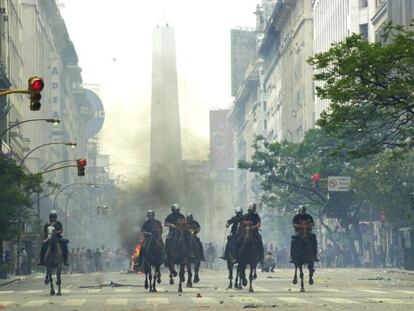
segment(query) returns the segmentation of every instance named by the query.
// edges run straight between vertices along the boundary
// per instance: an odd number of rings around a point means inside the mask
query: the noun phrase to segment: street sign
[[[351,178],[350,176],[329,176],[328,179],[328,191],[341,191],[343,192],[348,191],[350,190]]]

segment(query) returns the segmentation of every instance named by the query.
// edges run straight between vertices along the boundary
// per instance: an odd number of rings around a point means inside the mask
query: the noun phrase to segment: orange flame
[[[131,257],[132,260],[131,265],[131,270],[134,271],[134,264],[135,266],[138,262],[137,260],[141,252],[141,250],[142,244],[144,239],[143,236],[140,236],[140,242],[137,244],[136,245],[133,253]]]

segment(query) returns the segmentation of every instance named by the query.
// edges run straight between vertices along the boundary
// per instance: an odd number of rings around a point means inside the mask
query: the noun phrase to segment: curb
[[[401,269],[402,270],[386,270],[386,273],[397,273],[410,275],[414,275],[414,271],[409,270],[405,270]]]
[[[8,285],[18,281],[22,280],[22,278],[15,278],[17,279],[8,280],[10,281],[0,282],[0,287]]]

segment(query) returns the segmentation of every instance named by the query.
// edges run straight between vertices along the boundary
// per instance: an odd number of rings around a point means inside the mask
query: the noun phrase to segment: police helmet
[[[147,217],[150,218],[154,218],[155,216],[155,212],[152,210],[148,210],[147,213]]]
[[[300,205],[298,208],[298,214],[302,214],[306,213],[306,209],[305,205]]]
[[[171,207],[171,211],[174,212],[179,212],[180,210],[180,208],[178,204],[173,204]]]
[[[256,212],[257,206],[258,205],[254,202],[253,202],[249,204],[248,207],[248,211],[251,212]]]
[[[236,207],[235,210],[235,214],[238,215],[243,214],[243,211],[241,207]]]
[[[51,210],[49,213],[49,218],[52,218],[53,217],[57,218],[57,211],[55,210]]]

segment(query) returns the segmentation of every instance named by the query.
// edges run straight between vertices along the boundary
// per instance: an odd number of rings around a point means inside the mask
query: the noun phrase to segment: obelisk
[[[159,26],[153,30],[152,73],[151,123],[150,171],[151,185],[151,191],[160,196],[161,201],[166,204],[173,203],[180,203],[182,190],[182,184],[183,172],[181,142],[177,75],[175,45],[175,38],[174,29],[167,24],[164,26]]]

